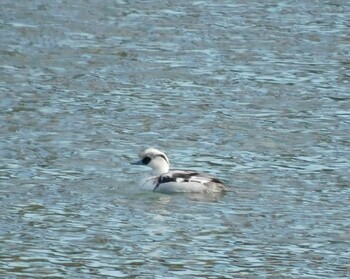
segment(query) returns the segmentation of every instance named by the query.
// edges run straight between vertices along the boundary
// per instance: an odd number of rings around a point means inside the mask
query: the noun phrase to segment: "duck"
[[[168,158],[165,153],[155,148],[146,148],[140,155],[140,160],[130,163],[133,165],[141,165],[150,167],[152,170],[152,174],[141,183],[141,187],[150,190],[154,192],[167,193],[221,193],[229,191],[228,187],[219,179],[206,174],[191,170],[170,170],[170,163]]]

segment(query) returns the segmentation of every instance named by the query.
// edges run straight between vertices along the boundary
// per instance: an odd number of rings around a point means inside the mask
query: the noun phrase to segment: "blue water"
[[[350,135],[349,5],[344,1],[272,1],[268,4],[260,1],[179,1],[175,2],[153,1],[2,1],[0,23],[0,278],[299,278],[348,278],[350,274]],[[158,147],[168,155],[173,167],[207,172],[225,181],[232,191],[223,196],[189,195],[168,195],[146,192],[138,187],[139,179],[149,170],[129,165],[148,146]]]

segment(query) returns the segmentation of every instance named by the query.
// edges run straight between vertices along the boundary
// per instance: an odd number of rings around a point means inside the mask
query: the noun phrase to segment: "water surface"
[[[0,276],[6,278],[272,278],[348,278],[350,274],[350,217],[350,174],[349,19],[350,5],[343,1],[311,1],[303,4],[298,1],[272,1],[268,4],[260,1],[179,1],[175,3],[160,1],[51,1],[2,1],[0,23],[0,192]],[[232,191],[223,196],[165,195],[145,192],[138,188],[138,182],[145,169],[128,165],[144,147],[155,146],[167,152],[174,167],[208,172],[226,181]]]

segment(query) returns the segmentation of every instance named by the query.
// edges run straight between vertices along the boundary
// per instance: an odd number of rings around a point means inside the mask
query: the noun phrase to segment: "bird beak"
[[[131,165],[143,165],[142,160],[138,160],[140,161],[132,162],[131,161]]]

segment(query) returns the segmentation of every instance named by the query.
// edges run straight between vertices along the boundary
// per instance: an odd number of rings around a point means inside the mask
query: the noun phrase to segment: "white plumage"
[[[152,176],[149,177],[140,185],[144,188],[163,193],[176,193],[180,192],[197,193],[215,193],[228,191],[228,189],[221,180],[208,175],[189,170],[169,170],[170,164],[168,157],[162,152],[154,148],[149,148],[140,154],[140,160],[131,164],[136,165],[146,165],[152,168]]]

